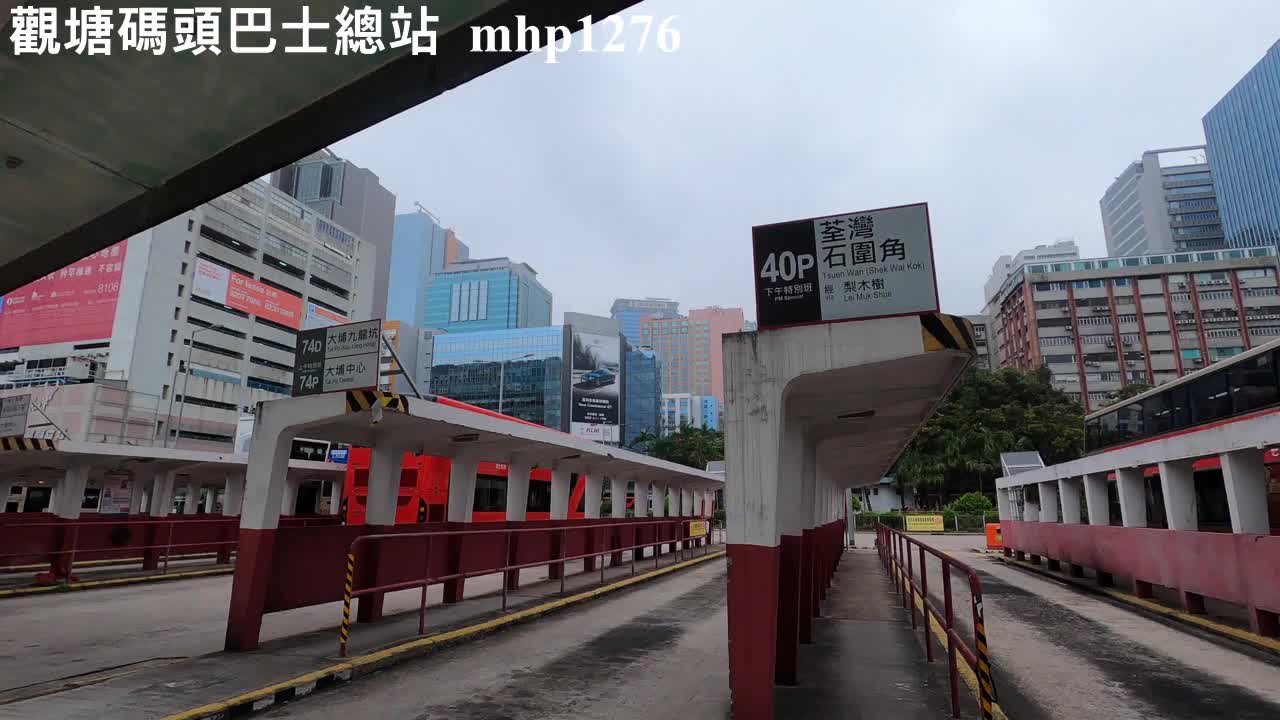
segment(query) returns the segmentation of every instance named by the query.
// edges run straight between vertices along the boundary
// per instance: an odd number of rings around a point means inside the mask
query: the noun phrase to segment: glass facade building
[[[567,342],[564,326],[461,333],[446,333],[435,336],[430,384],[430,392],[559,430],[568,430],[568,415],[566,411],[565,356]]]
[[[656,354],[650,347],[629,350],[626,354],[626,368],[624,384],[625,406],[625,425],[623,429],[623,445],[630,446],[642,433],[659,434],[661,427],[661,416],[662,376],[661,363]]]
[[[547,327],[551,322],[552,294],[538,282],[536,272],[525,263],[515,263],[506,258],[461,261],[450,264],[442,271],[435,274],[427,281],[423,327],[457,333],[520,328]]]
[[[611,308],[611,318],[619,321],[621,332],[633,346],[639,346],[644,344],[641,339],[641,320],[646,317],[672,318],[679,315],[679,302],[664,298],[646,298],[642,299],[616,299]]]
[[[1227,241],[1232,248],[1280,244],[1280,42],[1276,42],[1257,65],[1204,116],[1203,121],[1209,156],[1218,188],[1218,199]]]
[[[437,220],[425,212],[396,214],[393,235],[386,319],[423,327],[426,318],[427,288],[431,279],[451,263],[469,259],[469,247],[459,241],[454,232],[441,226]]]

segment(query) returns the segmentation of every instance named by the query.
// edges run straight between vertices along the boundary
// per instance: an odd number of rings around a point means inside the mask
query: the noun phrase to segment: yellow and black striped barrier
[[[51,451],[56,449],[55,442],[51,439],[21,437],[19,436],[0,437],[0,452],[31,451]]]
[[[354,551],[349,551],[347,555],[346,573],[345,577],[342,620],[340,628],[340,656],[345,658],[348,643],[351,620],[351,606],[353,587],[355,556]]]
[[[993,681],[985,629],[985,623],[982,600],[976,599],[973,604],[975,615],[974,621],[976,638],[977,670],[979,690],[979,699],[984,720],[994,719],[993,706],[998,701]]]
[[[374,390],[356,390],[346,392],[346,405],[349,412],[369,411],[374,405],[379,405],[386,410],[408,413],[408,398],[396,393],[390,393]]]
[[[921,330],[924,352],[931,352],[950,350],[959,350],[976,354],[976,345],[972,324],[962,317],[940,313],[928,313],[920,316]]]

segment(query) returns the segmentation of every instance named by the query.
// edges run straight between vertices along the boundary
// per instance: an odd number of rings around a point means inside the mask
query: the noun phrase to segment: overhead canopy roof
[[[298,21],[300,4],[267,0],[252,7],[271,8],[276,51],[270,54],[232,54],[229,42],[229,8],[244,5],[210,2],[202,6],[223,5],[221,55],[121,53],[116,35],[111,56],[82,56],[64,48],[58,55],[12,55],[12,44],[0,56],[4,90],[0,95],[0,293],[4,293],[173,216],[520,57],[520,53],[471,53],[471,25],[514,27],[516,15],[524,15],[528,25],[578,27],[583,16],[600,19],[636,3],[631,0],[431,0],[430,12],[437,17],[437,55],[411,55],[407,46],[369,55],[333,55],[335,18],[346,2],[312,0],[311,19],[330,23],[330,30],[316,32],[312,42],[330,47],[326,54],[284,54],[283,46],[298,44],[298,30],[280,30],[281,23]],[[391,39],[389,14],[402,4],[415,13],[421,4],[372,0],[366,4],[383,10],[384,38]],[[0,1],[0,34],[8,45],[13,2]],[[66,40],[65,17],[59,14],[60,38]]]
[[[463,408],[459,404],[370,391],[353,391],[273,400],[261,404],[260,420],[265,426],[288,427],[288,434],[301,434],[313,439],[346,442],[368,447],[387,443],[407,451],[450,458],[466,453],[482,461],[507,462],[516,455],[540,467],[563,466],[577,472],[623,477],[635,481],[660,483],[690,490],[714,490],[723,487],[723,477],[712,473],[576,437],[548,428]],[[269,447],[269,437],[255,428],[254,448]]]

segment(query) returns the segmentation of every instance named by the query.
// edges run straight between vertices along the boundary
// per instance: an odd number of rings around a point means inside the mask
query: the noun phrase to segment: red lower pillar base
[[[1114,587],[1114,579],[1110,572],[1097,571],[1096,576],[1098,585],[1104,587]]]
[[[459,602],[463,599],[465,586],[464,579],[458,578],[459,579],[448,580],[443,583],[443,602],[447,604],[453,604]]]
[[[221,565],[231,564],[231,548],[224,548],[217,551],[215,563]]]
[[[1046,565],[1049,570],[1054,571],[1060,571],[1061,567],[1060,561],[1053,559],[1047,559]]]
[[[1251,630],[1255,633],[1270,638],[1280,637],[1280,614],[1252,606],[1249,610]]]
[[[1003,552],[1004,557],[1012,557],[1013,555],[1013,551],[1009,548],[1003,548],[1002,552]]]
[[[1023,561],[1026,559],[1026,555],[1024,551],[1015,551],[1015,559],[1019,561]]]
[[[548,567],[548,579],[561,579],[564,575],[564,567],[563,563],[551,563]]]
[[[735,544],[728,546],[728,575],[727,588],[728,612],[729,678],[731,694],[731,716],[736,720],[774,720],[774,675],[776,648],[776,625],[778,618],[778,583],[781,551],[779,547]]]
[[[259,637],[272,571],[276,533],[274,529],[265,530],[241,529],[240,534],[237,563],[234,572],[224,649],[231,652],[254,650],[259,647]]]
[[[1030,554],[1030,560],[1031,564],[1036,565],[1041,565],[1041,556],[1036,554]]]
[[[800,573],[802,536],[783,534],[781,538],[779,561],[777,634],[776,641],[776,660],[774,680],[777,684],[790,686],[797,684],[797,673],[800,603]]]
[[[1139,598],[1148,599],[1153,597],[1153,587],[1151,583],[1145,581],[1134,579],[1134,593]]]
[[[1184,591],[1182,593],[1183,606],[1185,611],[1192,614],[1202,614],[1206,613],[1204,596],[1197,593]]]
[[[799,641],[805,645],[814,642],[813,627],[813,618],[817,615],[818,597],[816,590],[816,584],[814,558],[814,539],[812,529],[804,529],[801,536],[801,573],[799,599]]]
[[[1069,565],[1069,573],[1071,577],[1080,578],[1084,578],[1084,567],[1073,563]]]

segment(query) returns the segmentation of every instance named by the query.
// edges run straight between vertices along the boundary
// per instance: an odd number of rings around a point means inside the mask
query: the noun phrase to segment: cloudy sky
[[[1107,185],[1145,149],[1203,143],[1201,116],[1280,38],[1280,3],[1273,0],[903,0],[645,0],[630,12],[676,18],[682,44],[676,53],[570,54],[553,66],[533,55],[337,144],[336,152],[378,173],[406,212],[418,201],[457,230],[476,258],[506,255],[532,264],[555,297],[555,320],[565,310],[606,315],[614,297],[667,296],[688,307],[740,305],[754,318],[750,245],[752,225],[921,201],[929,202],[943,309],[961,314],[979,310],[983,284],[997,255],[1071,236],[1088,256],[1105,253],[1097,202]]]

